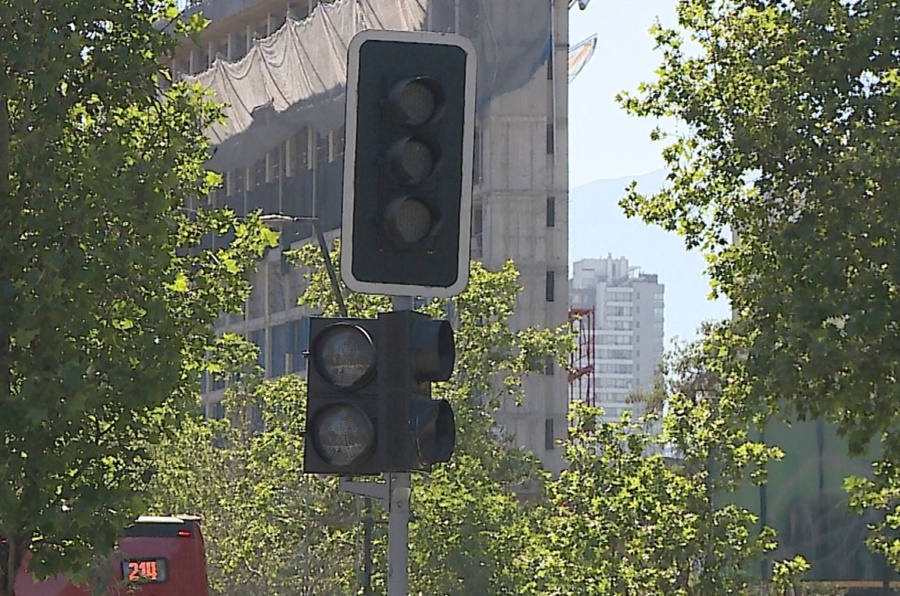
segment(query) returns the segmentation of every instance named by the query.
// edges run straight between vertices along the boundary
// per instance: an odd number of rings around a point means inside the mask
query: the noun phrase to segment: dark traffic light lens
[[[391,149],[389,155],[390,170],[394,178],[400,183],[412,186],[419,184],[431,176],[435,170],[439,157],[438,149],[420,138],[404,138],[397,142]]]
[[[320,457],[331,465],[343,467],[352,465],[373,451],[375,443],[375,432],[369,417],[359,409],[344,403],[338,403],[325,408],[315,417],[310,428],[313,434],[314,446]]]
[[[410,80],[406,80],[398,84],[392,89],[389,102],[396,119],[408,126],[419,126],[436,119],[443,104],[443,94],[440,86],[435,79],[427,77],[419,77]]]
[[[316,369],[325,380],[338,388],[349,389],[360,386],[369,380],[374,373],[376,362],[376,352],[374,344],[368,333],[360,327],[351,324],[339,323],[326,328],[316,337],[310,349]]]
[[[386,232],[393,241],[399,244],[410,245],[416,244],[427,238],[435,231],[439,218],[426,203],[413,197],[402,197],[390,203],[385,214],[385,220]]]

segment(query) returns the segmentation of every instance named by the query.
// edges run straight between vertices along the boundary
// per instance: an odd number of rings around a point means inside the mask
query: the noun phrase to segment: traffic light
[[[457,294],[467,285],[470,239],[476,60],[472,43],[462,36],[425,32],[379,31],[367,30],[355,36],[349,46],[346,115],[341,275],[349,288],[361,292],[401,296],[448,296]]]
[[[455,359],[453,332],[449,323],[410,310],[379,314],[378,319],[312,318],[310,322],[307,410],[304,463],[304,472],[346,475],[362,475],[430,469],[433,464],[449,460],[455,444],[455,422],[449,401],[431,399],[431,382],[450,379]]]
[[[379,321],[370,319],[328,318],[310,318],[310,343],[308,351],[308,375],[307,412],[304,459],[304,472],[311,473],[344,474],[376,474],[382,471],[377,445],[379,399],[377,382]]]

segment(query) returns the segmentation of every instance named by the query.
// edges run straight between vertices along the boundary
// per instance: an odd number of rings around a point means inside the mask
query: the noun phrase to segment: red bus
[[[160,596],[208,596],[205,550],[198,517],[161,517],[141,516],[134,525],[126,529],[119,541],[119,549],[111,559],[115,568],[110,571],[113,586],[106,593],[111,595]],[[93,589],[89,586],[75,586],[63,575],[38,583],[27,573],[27,560],[17,578],[15,587],[17,596],[90,596]]]

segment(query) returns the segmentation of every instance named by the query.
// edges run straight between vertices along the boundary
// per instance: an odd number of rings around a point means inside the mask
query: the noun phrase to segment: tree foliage
[[[179,430],[154,449],[160,472],[154,481],[152,511],[202,513],[210,586],[214,593],[236,595],[291,595],[351,592],[357,549],[356,512],[352,497],[338,492],[336,478],[321,478],[302,474],[303,434],[305,427],[305,381],[292,375],[267,380],[256,364],[258,348],[237,336],[224,335],[211,356],[217,376],[227,377],[230,383],[223,401],[227,417],[217,420],[189,414],[180,421]]]
[[[658,79],[622,99],[627,110],[642,116],[675,116],[687,126],[664,152],[670,170],[668,186],[655,196],[641,196],[634,187],[624,203],[628,212],[682,233],[689,246],[702,246],[710,257],[712,281],[732,302],[738,321],[736,329],[745,343],[747,378],[753,382],[755,394],[767,400],[785,397],[800,414],[829,414],[860,447],[876,432],[893,427],[900,348],[898,328],[900,273],[896,239],[900,228],[892,206],[898,194],[900,151],[897,141],[900,88],[898,28],[896,2],[820,0],[795,2],[690,0],[679,2],[679,21],[698,50],[688,50],[676,31],[657,28],[654,36],[664,56]]]
[[[757,516],[723,500],[748,473],[763,482],[765,462],[780,456],[778,450],[749,440],[739,391],[728,389],[731,380],[710,355],[718,351],[715,335],[670,357],[667,383],[657,389],[671,404],[658,437],[643,423],[600,424],[596,411],[576,406],[570,437],[565,446],[570,468],[555,479],[546,477],[535,459],[498,434],[490,412],[504,397],[519,392],[521,375],[544,367],[548,358],[561,359],[572,346],[568,331],[532,329],[512,331],[506,323],[514,308],[517,274],[511,263],[492,273],[473,263],[470,285],[459,297],[422,306],[434,316],[448,316],[456,322],[457,368],[450,382],[435,384],[435,395],[452,401],[459,435],[452,460],[412,479],[409,564],[410,594],[696,594],[739,593],[748,587],[747,566],[775,546],[771,530],[759,531]],[[254,370],[255,354],[225,336],[217,369],[233,381],[225,397],[229,421],[186,420],[189,430],[160,447],[163,472],[156,482],[159,510],[187,510],[204,515],[213,591],[232,594],[352,593],[362,581],[363,523],[360,499],[338,491],[334,477],[301,474],[305,387],[297,378],[261,379]],[[337,307],[319,248],[309,246],[294,257],[309,271],[302,304],[335,316]],[[383,594],[386,586],[386,511],[375,505],[372,541],[373,590]],[[391,307],[385,297],[346,294],[350,315],[372,316]],[[786,582],[795,578],[802,561],[784,564]],[[243,414],[258,408],[264,413],[262,428]]]
[[[877,465],[873,482],[852,481],[859,507],[879,505],[891,512],[886,529],[899,527],[891,499],[900,493],[893,462],[900,458],[897,378],[900,367],[900,264],[897,240],[900,224],[894,209],[900,188],[900,145],[897,141],[900,107],[900,31],[895,0],[801,0],[793,2],[762,0],[681,0],[677,7],[680,31],[658,27],[652,31],[663,57],[656,79],[620,98],[626,110],[639,116],[676,118],[680,126],[663,153],[669,169],[668,184],[657,194],[645,197],[633,185],[622,203],[628,213],[682,234],[687,245],[704,250],[715,289],[729,299],[734,309],[734,323],[719,330],[721,363],[746,391],[745,402],[761,412],[824,418],[836,423],[855,453],[867,449],[873,439],[880,442],[886,461]]]
[[[185,429],[158,449],[161,472],[155,486],[157,511],[187,511],[202,514],[208,547],[211,585],[216,593],[251,594],[351,593],[362,582],[362,505],[359,498],[339,491],[335,477],[302,474],[305,384],[294,376],[263,380],[250,364],[256,360],[240,343],[224,337],[214,367],[231,381],[225,404],[229,421],[210,421],[192,417],[182,420]],[[473,262],[470,286],[458,297],[421,307],[434,317],[448,317],[454,322],[458,365],[451,381],[435,385],[434,396],[452,401],[458,434],[453,460],[427,474],[413,474],[410,534],[410,592],[420,594],[492,593],[514,590],[522,581],[513,563],[525,544],[524,535],[516,530],[528,506],[520,501],[516,490],[540,495],[545,478],[538,461],[497,434],[489,405],[521,390],[521,376],[554,359],[561,364],[571,342],[567,331],[535,329],[512,331],[507,324],[518,292],[517,273],[510,262],[494,273]],[[305,269],[309,283],[299,302],[315,311],[337,316],[337,307],[318,247],[307,246],[292,258]],[[378,504],[370,513],[375,519],[372,544],[374,568],[371,583],[379,593],[386,587],[386,511]],[[342,287],[350,316],[372,316],[392,308],[386,297],[352,294]],[[261,411],[264,424],[247,433],[247,409]],[[500,373],[507,380],[496,389],[488,381]]]
[[[196,89],[167,81],[162,62],[178,40],[163,24],[177,13],[172,2],[111,1],[80,2],[5,0],[0,3],[0,63],[0,282],[0,399],[3,403],[0,508],[0,594],[11,594],[24,552],[34,552],[30,570],[42,575],[76,569],[88,561],[92,552],[106,553],[125,524],[141,510],[142,488],[152,471],[144,446],[157,440],[173,411],[160,408],[171,398],[187,398],[216,315],[240,306],[246,289],[246,272],[274,237],[256,221],[237,222],[231,213],[200,210],[189,217],[182,207],[205,196],[221,179],[203,169],[208,144],[201,131],[219,117],[219,110]],[[231,230],[236,238],[229,248],[217,251],[198,249],[202,236]],[[189,27],[178,24],[176,34],[185,33]]]
[[[704,339],[669,354],[664,364],[664,380],[649,397],[666,400],[667,408],[636,421],[626,415],[619,422],[602,422],[600,410],[574,403],[566,450],[567,469],[549,487],[549,498],[538,507],[529,530],[534,539],[523,562],[531,578],[520,593],[537,594],[627,594],[692,595],[749,593],[752,565],[775,547],[773,530],[760,527],[758,516],[733,502],[731,494],[747,476],[764,483],[765,464],[782,456],[779,450],[750,439],[741,409],[741,397],[722,376],[716,361],[716,337],[709,328]],[[663,432],[653,433],[659,421]]]

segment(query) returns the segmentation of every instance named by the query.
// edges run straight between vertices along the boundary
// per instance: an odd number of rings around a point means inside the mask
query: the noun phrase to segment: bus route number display
[[[156,558],[158,559],[130,559],[122,562],[123,578],[127,581],[133,583],[161,583],[167,581],[168,572],[166,559]]]

